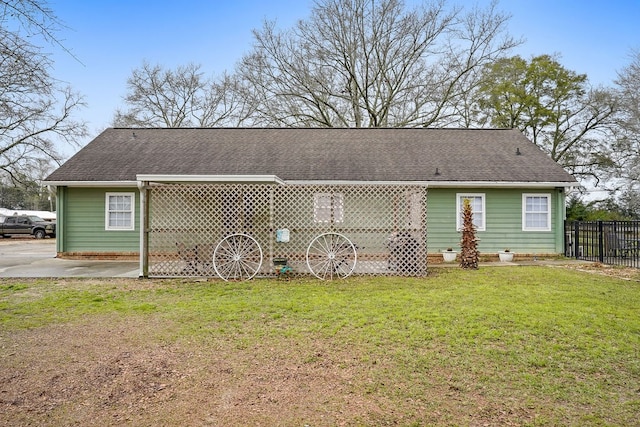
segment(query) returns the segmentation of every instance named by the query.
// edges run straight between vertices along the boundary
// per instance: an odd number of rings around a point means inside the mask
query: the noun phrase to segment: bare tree
[[[49,57],[40,48],[29,41],[40,37],[46,42],[62,46],[55,36],[55,32],[61,24],[42,0],[1,0],[0,5],[0,170],[15,180],[45,159],[59,164],[63,159],[55,147],[61,142],[76,144],[78,138],[86,136],[85,124],[74,119],[73,114],[84,105],[82,98],[68,87],[63,87],[49,74],[52,64]]]
[[[617,168],[613,170],[613,176],[629,191],[640,192],[640,50],[631,52],[630,63],[619,72],[616,82],[621,105],[618,126],[617,139],[612,151],[616,156]]]
[[[503,33],[508,17],[496,11],[496,3],[492,3],[486,10],[474,9],[467,12],[458,8],[447,7],[445,0],[434,1],[409,10],[401,0],[317,0],[309,21],[301,21],[290,31],[279,31],[273,22],[266,22],[261,30],[254,31],[255,48],[241,60],[237,71],[244,86],[244,96],[255,110],[254,123],[279,126],[329,126],[352,127],[427,126],[458,124],[467,120],[460,108],[476,83],[479,69],[519,43]]]
[[[114,120],[115,126],[152,127],[209,127],[223,125],[240,125],[248,114],[243,111],[244,105],[234,77],[225,74],[220,79],[205,78],[200,65],[191,64],[180,66],[173,70],[144,62],[141,67],[133,71],[127,82],[128,92],[124,99],[127,109],[117,111]]]

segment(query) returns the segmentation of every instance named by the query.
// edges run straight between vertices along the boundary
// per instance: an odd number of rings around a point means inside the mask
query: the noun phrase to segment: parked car
[[[15,215],[5,217],[4,221],[0,223],[0,236],[5,237],[9,237],[13,235],[32,235],[39,240],[48,236],[54,238],[56,235],[56,226],[55,222],[48,222],[37,216],[31,215]]]

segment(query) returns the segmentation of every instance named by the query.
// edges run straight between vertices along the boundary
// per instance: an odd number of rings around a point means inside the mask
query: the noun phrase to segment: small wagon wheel
[[[338,233],[323,233],[314,238],[311,242],[307,250],[306,258],[308,267],[313,274],[320,279],[324,280],[338,278],[344,279],[353,273],[357,260],[357,254],[355,245],[349,239],[343,235]]]
[[[226,281],[231,280],[247,280],[252,278],[259,272],[263,258],[263,253],[261,248],[257,241],[249,235],[239,233],[230,235],[221,240],[216,247],[213,254],[213,264],[215,271],[219,277]]]

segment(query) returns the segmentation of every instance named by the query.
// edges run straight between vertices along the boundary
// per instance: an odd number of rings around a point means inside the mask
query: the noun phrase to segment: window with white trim
[[[547,193],[548,194],[523,194],[522,203],[522,227],[523,231],[551,231],[551,195]]]
[[[342,193],[319,193],[314,195],[314,223],[340,223],[344,221],[344,202]]]
[[[461,230],[463,227],[463,220],[462,216],[463,210],[463,205],[465,198],[470,200],[473,216],[473,222],[477,231],[486,231],[485,222],[485,194],[481,193],[458,193],[456,196],[457,200],[456,215],[456,224],[457,230]]]
[[[105,208],[105,230],[135,230],[135,193],[106,193]]]

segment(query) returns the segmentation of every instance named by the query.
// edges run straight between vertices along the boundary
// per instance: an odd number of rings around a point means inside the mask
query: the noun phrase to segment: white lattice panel
[[[342,186],[303,185],[179,184],[151,185],[149,193],[149,276],[190,276],[221,277],[226,280],[285,274],[312,274],[324,279],[340,278],[355,274],[421,276],[426,274],[426,188],[421,186],[360,185]]]

